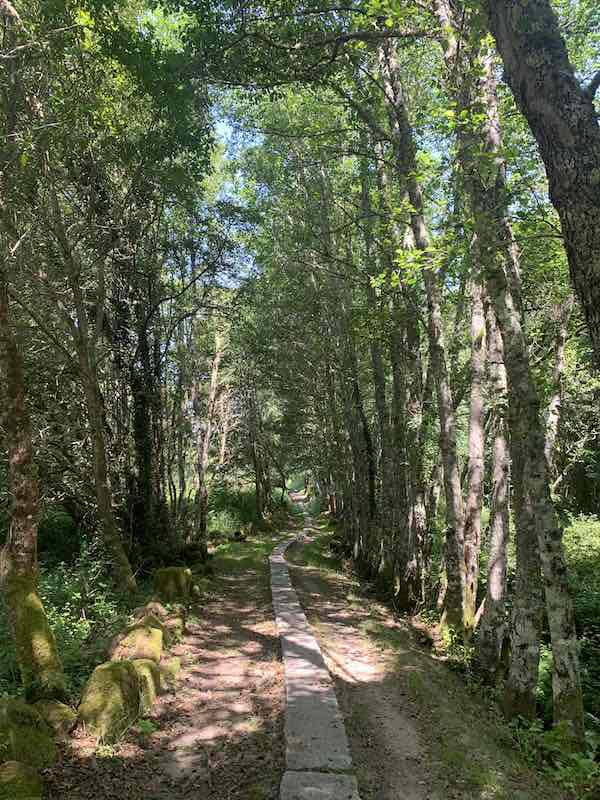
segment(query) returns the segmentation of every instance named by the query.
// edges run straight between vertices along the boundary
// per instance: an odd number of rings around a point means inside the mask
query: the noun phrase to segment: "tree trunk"
[[[447,584],[446,588],[443,623],[462,632],[464,623],[465,574],[464,539],[464,511],[457,453],[455,420],[452,396],[446,363],[442,329],[442,318],[438,285],[435,277],[428,268],[425,274],[429,321],[429,335],[431,364],[436,382],[440,425],[440,444],[442,456],[446,505],[446,527],[444,552]]]
[[[4,593],[14,634],[17,659],[22,680],[28,698],[64,698],[66,691],[65,680],[53,633],[37,590],[37,530],[39,514],[39,496],[35,465],[33,459],[31,429],[26,403],[26,392],[21,358],[10,321],[8,287],[4,267],[0,267],[0,372],[2,391],[3,425],[8,453],[8,483],[12,504],[7,540],[0,554],[0,585]]]
[[[117,525],[114,513],[107,461],[104,431],[105,422],[102,398],[98,377],[90,349],[87,318],[84,299],[79,280],[79,275],[70,267],[67,271],[75,304],[77,319],[77,327],[72,331],[78,357],[81,379],[86,400],[93,456],[93,470],[99,521],[103,539],[109,556],[112,560],[114,583],[118,590],[132,593],[136,591],[137,585]]]
[[[220,401],[220,411],[221,431],[219,453],[219,467],[223,467],[225,465],[227,458],[227,448],[230,423],[230,404],[228,394],[224,392],[221,396]]]
[[[538,144],[548,177],[550,197],[560,217],[573,285],[585,314],[597,364],[600,365],[600,129],[593,100],[599,81],[593,82],[587,90],[581,86],[569,61],[566,45],[560,34],[557,20],[549,0],[489,0],[485,4],[491,29],[504,64],[504,76],[511,88],[518,106],[526,118]]]
[[[382,572],[389,566],[387,561],[392,549],[391,540],[393,527],[394,499],[390,420],[387,404],[385,370],[381,345],[377,331],[373,331],[370,340],[370,350],[376,410],[381,451],[380,468],[381,492],[380,520],[382,531],[378,571]],[[377,300],[375,291],[371,283],[371,278],[374,272],[372,264],[377,264],[373,257],[372,248],[372,211],[370,203],[368,175],[368,165],[363,158],[361,170],[361,208],[364,218],[363,222],[364,254],[367,271],[366,293],[368,307],[373,320],[378,318]]]
[[[493,445],[492,453],[487,590],[478,632],[478,658],[482,669],[492,683],[499,675],[507,629],[506,601],[507,587],[507,547],[509,535],[509,456],[507,438],[507,383],[502,340],[493,309],[488,301],[486,305],[487,353],[490,398],[492,407]]]
[[[215,352],[212,363],[211,376],[204,423],[201,427],[197,442],[197,448],[196,467],[198,479],[198,491],[196,497],[195,520],[195,535],[194,544],[199,545],[203,556],[206,560],[207,554],[208,492],[206,477],[209,462],[210,448],[216,413],[216,405],[218,394],[219,369],[223,353],[221,336],[217,333],[215,337]]]
[[[467,634],[474,628],[477,599],[481,537],[481,515],[483,495],[485,434],[484,433],[484,394],[483,387],[485,372],[485,325],[482,287],[477,278],[471,284],[472,313],[471,320],[471,384],[468,441],[468,466],[465,508],[464,540],[465,548],[465,627]]]
[[[34,462],[30,419],[26,403],[26,389],[22,362],[10,316],[9,276],[18,264],[25,235],[21,236],[18,207],[11,195],[13,188],[19,188],[20,143],[22,138],[18,123],[24,102],[28,104],[32,98],[26,98],[21,81],[21,60],[18,31],[24,31],[20,18],[12,5],[4,2],[2,10],[5,52],[15,51],[6,63],[7,79],[3,89],[2,141],[0,152],[0,172],[2,176],[2,202],[0,209],[0,419],[4,433],[8,458],[8,488],[12,503],[6,541],[0,553],[0,588],[4,594],[13,631],[18,666],[28,699],[49,698],[63,699],[66,692],[65,680],[53,633],[37,590],[37,529],[40,510],[37,474]]]
[[[379,49],[380,68],[391,127],[397,177],[408,196],[411,206],[411,227],[415,248],[423,253],[423,270],[428,310],[428,330],[431,362],[434,370],[441,430],[440,440],[444,465],[444,480],[447,524],[445,549],[447,578],[445,623],[462,631],[464,622],[464,515],[457,456],[454,411],[444,349],[440,293],[437,280],[428,261],[429,236],[424,218],[422,192],[417,180],[416,147],[405,103],[396,52],[392,41],[388,40]]]
[[[530,370],[528,349],[523,323],[519,271],[519,256],[508,218],[508,198],[505,187],[505,164],[501,157],[502,145],[493,61],[489,52],[483,59],[483,74],[478,88],[473,83],[472,72],[455,60],[478,57],[464,41],[459,48],[455,32],[464,30],[463,21],[455,25],[449,5],[440,2],[447,19],[440,17],[447,40],[446,59],[450,72],[461,75],[461,87],[454,87],[458,108],[459,157],[462,164],[489,294],[503,338],[508,385],[517,554],[517,582],[513,613],[511,664],[506,696],[506,710],[511,715],[532,716],[535,712],[535,688],[537,681],[541,619],[541,585],[538,566],[541,562],[553,654],[554,721],[568,723],[574,745],[583,743],[583,709],[573,608],[568,587],[562,541],[562,530],[551,502],[548,471],[544,452],[545,432],[540,413],[538,393]],[[479,132],[461,121],[460,111],[469,112],[474,101],[486,110],[486,122]],[[529,68],[529,62],[523,57],[524,78]],[[484,164],[476,156],[481,149],[485,154]],[[539,8],[539,0],[528,6]],[[503,2],[497,5],[505,9],[507,4]]]
[[[393,388],[392,416],[394,435],[394,506],[393,525],[403,538],[396,548],[396,605],[407,612],[424,600],[424,583],[427,557],[425,552],[428,535],[425,505],[425,486],[422,439],[423,431],[423,406],[424,394],[419,323],[413,312],[413,304],[417,303],[413,288],[403,284],[392,296],[390,303],[390,360],[392,368]],[[383,151],[379,148],[377,154],[377,176],[383,211],[393,220],[390,210],[390,189]],[[410,249],[414,243],[412,235],[401,236],[397,225],[392,220],[391,231],[394,250],[400,247]],[[388,274],[392,276],[393,266],[391,259],[386,265]]]
[[[117,525],[114,513],[106,456],[106,445],[104,435],[104,412],[100,389],[95,375],[90,368],[86,355],[84,345],[80,339],[77,343],[80,365],[80,373],[86,400],[93,455],[93,470],[99,521],[103,539],[109,556],[112,560],[114,583],[118,590],[132,593],[136,591],[137,586]]]
[[[549,477],[544,451],[545,439],[536,388],[530,372],[528,352],[522,324],[520,296],[515,296],[515,278],[519,276],[516,249],[505,215],[504,199],[488,190],[476,199],[473,210],[478,223],[480,239],[493,233],[495,238],[487,240],[487,284],[503,336],[509,387],[511,438],[511,452],[514,464],[516,525],[521,532],[516,539],[525,538],[530,560],[527,569],[527,587],[522,587],[526,595],[532,592],[531,581],[537,577],[537,566],[531,563],[536,545],[539,550],[553,654],[553,692],[555,721],[569,724],[574,743],[582,743],[584,734],[582,697],[579,671],[578,648],[572,601],[569,593],[562,541],[563,530],[557,519],[550,496]],[[500,152],[498,111],[492,63],[489,59],[483,85],[489,116],[487,147]],[[498,247],[503,245],[505,255],[503,261],[498,259]],[[539,589],[531,599],[536,603]],[[523,486],[519,492],[517,481]]]
[[[568,331],[568,325],[573,305],[573,299],[571,295],[562,305],[558,315],[558,328],[555,341],[555,357],[553,373],[553,383],[552,392],[546,414],[546,425],[545,454],[549,475],[554,478],[555,472],[555,458],[556,442],[559,430],[563,389],[562,385],[566,362],[565,353]]]

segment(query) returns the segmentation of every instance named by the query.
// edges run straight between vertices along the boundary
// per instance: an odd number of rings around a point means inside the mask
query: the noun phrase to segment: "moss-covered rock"
[[[172,686],[176,683],[178,675],[181,669],[181,658],[174,656],[167,659],[163,659],[160,664],[160,669],[163,680],[166,685]]]
[[[111,660],[116,661],[139,659],[150,659],[158,663],[162,655],[164,634],[166,630],[160,620],[152,616],[143,617],[138,623],[131,626],[113,640],[109,652]]]
[[[140,687],[140,709],[141,713],[146,713],[151,707],[159,694],[163,691],[165,683],[161,667],[153,661],[149,659],[135,659],[132,663],[137,673]]]
[[[133,615],[134,621],[138,623],[149,616],[159,619],[163,627],[164,645],[168,646],[182,637],[185,631],[186,615],[186,609],[183,604],[175,603],[171,603],[167,606],[163,605],[158,599],[153,599],[145,605],[134,610]]]
[[[8,761],[0,766],[0,800],[41,800],[43,788],[41,779],[34,769],[24,764],[14,761]]]
[[[16,653],[22,680],[28,700],[43,699],[64,699],[66,695],[66,685],[63,669],[57,650],[55,639],[33,579],[18,576],[14,576],[6,581],[5,590],[15,635]]]
[[[33,706],[57,738],[61,739],[66,738],[76,725],[77,721],[77,714],[72,708],[58,701],[44,700],[36,702]]]
[[[132,612],[132,616],[135,621],[137,621],[149,615],[152,615],[162,621],[169,616],[170,611],[168,607],[164,605],[157,599],[152,599],[143,606],[137,608]]]
[[[140,708],[140,682],[137,671],[131,661],[111,661],[100,665],[95,669],[84,688],[78,712],[79,721],[88,733],[108,743],[116,741],[139,716]]]
[[[185,615],[177,612],[173,612],[164,620],[164,624],[169,633],[169,635],[171,642],[180,640],[183,636],[185,632]]]
[[[184,567],[170,567],[160,569],[155,572],[153,581],[156,594],[162,600],[167,602],[181,600],[185,602],[189,601],[193,583],[191,569]]]
[[[52,732],[34,707],[19,698],[5,698],[0,700],[0,761],[17,761],[36,768],[45,768],[53,765],[57,758],[57,750]]]

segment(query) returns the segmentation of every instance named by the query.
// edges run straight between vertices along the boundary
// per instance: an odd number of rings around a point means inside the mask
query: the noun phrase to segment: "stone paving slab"
[[[277,627],[281,642],[285,671],[286,705],[285,726],[286,748],[286,772],[281,788],[281,800],[346,800],[359,800],[355,778],[349,775],[332,775],[331,771],[351,771],[352,765],[343,719],[338,706],[331,678],[319,647],[292,585],[284,553],[295,538],[277,545],[270,558],[272,595]]]
[[[356,780],[352,775],[338,775],[319,772],[301,772],[287,771],[283,778],[280,791],[280,800],[360,800]]]

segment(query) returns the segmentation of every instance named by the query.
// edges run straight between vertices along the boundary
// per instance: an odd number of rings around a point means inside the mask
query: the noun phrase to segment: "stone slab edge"
[[[360,800],[356,778],[350,772],[352,764],[349,756],[347,766],[348,771],[342,774],[315,770],[293,768],[296,764],[289,764],[289,746],[286,750],[286,768],[280,788],[280,800]],[[286,697],[289,697],[290,687],[289,665],[285,654],[284,639],[287,632],[287,621],[281,617],[282,609],[279,599],[282,588],[282,577],[288,578],[284,584],[288,600],[294,601],[300,605],[296,592],[292,585],[284,555],[287,549],[300,538],[298,534],[276,546],[270,558],[271,580],[271,587],[274,609],[278,632],[281,642],[285,668]],[[337,704],[334,713],[338,717],[345,739],[345,730]],[[307,632],[312,636],[310,626],[302,611],[303,622]],[[313,635],[314,646],[323,660],[319,645]],[[333,693],[333,683],[327,671],[331,690]],[[305,514],[305,526],[308,522],[308,518]]]

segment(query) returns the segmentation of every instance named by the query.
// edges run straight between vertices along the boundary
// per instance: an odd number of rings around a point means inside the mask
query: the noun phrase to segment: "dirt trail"
[[[406,694],[388,675],[394,670],[394,657],[381,651],[360,628],[363,623],[373,620],[373,609],[365,605],[360,609],[350,606],[347,599],[348,585],[344,579],[316,569],[295,566],[290,568],[293,582],[302,604],[319,640],[326,663],[334,679],[339,704],[346,719],[346,727],[362,800],[373,798],[380,800],[428,800],[430,790],[427,763],[415,721],[418,711]]]
[[[250,571],[217,579],[208,599],[197,612],[201,618],[189,622],[187,635],[172,651],[182,658],[183,668],[174,693],[163,695],[147,716],[158,729],[150,735],[143,735],[135,727],[116,747],[95,749],[92,740],[78,739],[64,755],[63,762],[48,775],[47,800],[167,800],[276,800],[283,769],[283,687],[279,643],[275,628],[269,591],[263,576]]]
[[[530,769],[516,751],[510,733],[499,718],[496,706],[469,690],[467,682],[420,644],[421,635],[406,621],[398,618],[384,605],[364,595],[357,580],[336,570],[306,566],[304,544],[294,545],[287,553],[291,579],[320,645],[326,664],[334,679],[336,693],[345,724],[362,800],[549,800],[565,800],[566,795]],[[331,564],[326,547],[320,554]]]

